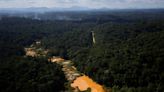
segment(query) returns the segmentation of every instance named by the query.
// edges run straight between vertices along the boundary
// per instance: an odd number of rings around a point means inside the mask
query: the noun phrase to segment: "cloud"
[[[164,0],[0,0],[0,6],[1,8],[8,7],[66,7],[79,6],[83,6],[93,8],[100,8],[104,7],[113,8],[161,8],[159,7],[164,8]]]
[[[57,3],[78,3],[79,0],[56,0]]]

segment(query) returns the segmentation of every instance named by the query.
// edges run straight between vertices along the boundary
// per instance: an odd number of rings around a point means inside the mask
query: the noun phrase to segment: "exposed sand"
[[[91,92],[105,92],[105,91],[102,86],[93,81],[92,79],[87,76],[83,74],[78,71],[77,71],[76,67],[73,66],[73,62],[72,61],[63,59],[64,58],[56,57],[55,56],[49,59],[48,60],[48,61],[59,64],[59,65],[63,66],[62,70],[64,73],[68,81],[73,82],[71,85],[71,87],[75,89],[76,90],[76,89],[82,91],[86,91],[89,87],[91,90]],[[33,57],[37,56],[35,57],[39,56],[37,52],[36,52],[34,48],[25,48],[26,54],[26,56],[31,56]],[[43,53],[46,55],[48,52]],[[78,91],[73,91],[73,92],[77,92]],[[38,43],[39,45],[39,42]]]

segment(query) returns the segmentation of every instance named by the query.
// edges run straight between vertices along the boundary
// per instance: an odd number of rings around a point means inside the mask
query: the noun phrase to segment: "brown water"
[[[104,87],[95,82],[90,78],[87,76],[83,74],[78,71],[77,72],[76,66],[75,68],[72,64],[72,61],[66,60],[62,58],[58,57],[53,57],[48,60],[51,62],[53,62],[59,64],[63,66],[63,69],[62,69],[65,74],[66,77],[68,81],[72,82],[72,84],[70,86],[75,89],[77,89],[81,91],[86,91],[89,87],[91,90],[91,92],[107,92],[102,88]],[[31,47],[28,51],[28,49],[24,51],[26,51],[26,55],[29,56],[40,56],[38,55],[33,55],[34,52],[36,54],[37,54],[35,50],[36,49],[31,49]],[[32,55],[31,52],[32,52],[33,52]],[[30,52],[30,55],[29,53]]]
[[[91,90],[91,92],[104,92],[106,91],[102,88],[104,87],[100,85],[92,80],[92,79],[85,75],[81,76],[75,76],[75,74],[81,75],[81,72],[80,74],[72,64],[71,66],[72,61],[65,60],[61,58],[57,57],[53,57],[52,59],[51,57],[51,62],[54,62],[59,64],[63,66],[64,68],[62,69],[66,76],[67,80],[72,82],[71,87],[75,89],[77,89],[81,91],[86,91],[89,87]],[[73,67],[75,68],[72,68]]]
[[[91,90],[91,92],[105,92],[105,91],[102,86],[93,81],[92,79],[87,76],[83,75],[85,76],[82,76],[75,79],[77,80],[73,80],[75,81],[71,84],[71,87],[76,88],[77,88],[81,91],[86,91],[89,87]]]

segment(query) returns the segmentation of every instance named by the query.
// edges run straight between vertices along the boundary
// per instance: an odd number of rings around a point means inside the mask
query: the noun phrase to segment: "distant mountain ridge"
[[[0,13],[4,12],[8,13],[9,12],[44,12],[55,11],[53,12],[58,11],[82,11],[93,10],[90,8],[86,7],[72,6],[73,7],[66,8],[54,7],[54,8],[40,7],[36,7],[22,8],[0,8]]]
[[[121,11],[119,10],[123,11],[121,10],[126,11],[135,11],[133,10],[137,11],[135,10],[139,11],[137,10],[141,11],[141,10],[145,11],[145,10],[150,12],[151,11],[162,11],[163,13],[164,9],[164,8],[160,8],[156,9],[158,8],[146,9],[112,9],[105,7],[96,9],[94,8],[83,7],[77,6],[73,6],[71,7],[66,8],[56,7],[51,8],[45,7],[35,7],[21,8],[0,8],[0,13],[29,13],[27,12],[34,13],[38,13],[53,12],[58,12],[73,11]]]

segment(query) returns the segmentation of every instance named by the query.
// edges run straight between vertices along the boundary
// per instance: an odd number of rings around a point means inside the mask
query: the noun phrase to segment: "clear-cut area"
[[[26,54],[26,56],[30,56],[34,57],[38,55],[37,54],[32,48],[25,48]]]
[[[85,91],[90,88],[91,90],[91,92],[105,92],[105,91],[102,86],[93,81],[92,79],[87,76],[83,74],[78,71],[77,70],[75,66],[73,66],[73,62],[69,60],[65,60],[59,57],[55,57],[55,56],[50,59],[52,63],[53,62],[59,64],[64,67],[62,69],[62,70],[64,73],[68,81],[72,82],[71,87],[75,89],[74,92]]]
[[[26,53],[26,56],[37,57],[42,56],[46,56],[48,54],[49,50],[46,50],[42,48],[37,48],[37,46],[38,46],[42,43],[39,41],[37,41],[29,47],[25,48],[24,49]]]
[[[52,62],[59,63],[64,61],[64,59],[57,57],[54,56],[50,59],[48,59]]]
[[[73,64],[74,63],[70,60],[66,60],[62,58],[55,56],[52,57],[47,60],[50,62],[56,63],[62,66],[62,70],[64,73],[67,80],[72,84],[69,85],[73,88],[73,92],[76,92],[85,91],[89,89],[91,89],[91,92],[106,92],[103,87],[104,86],[102,86],[95,82],[90,78],[82,73],[79,72]],[[48,52],[48,50],[45,50],[41,48],[38,49],[38,47],[37,49],[33,43],[30,47],[31,48],[25,48],[26,54],[26,56],[36,57],[41,56],[46,56]],[[42,42],[37,42],[39,43],[35,45],[37,45],[41,43]]]
[[[84,75],[85,76],[82,76],[75,79],[77,80],[73,80],[75,81],[71,84],[71,87],[76,88],[77,88],[81,91],[86,91],[89,87],[91,90],[91,92],[105,92],[102,86],[98,84],[91,79],[89,77]]]

